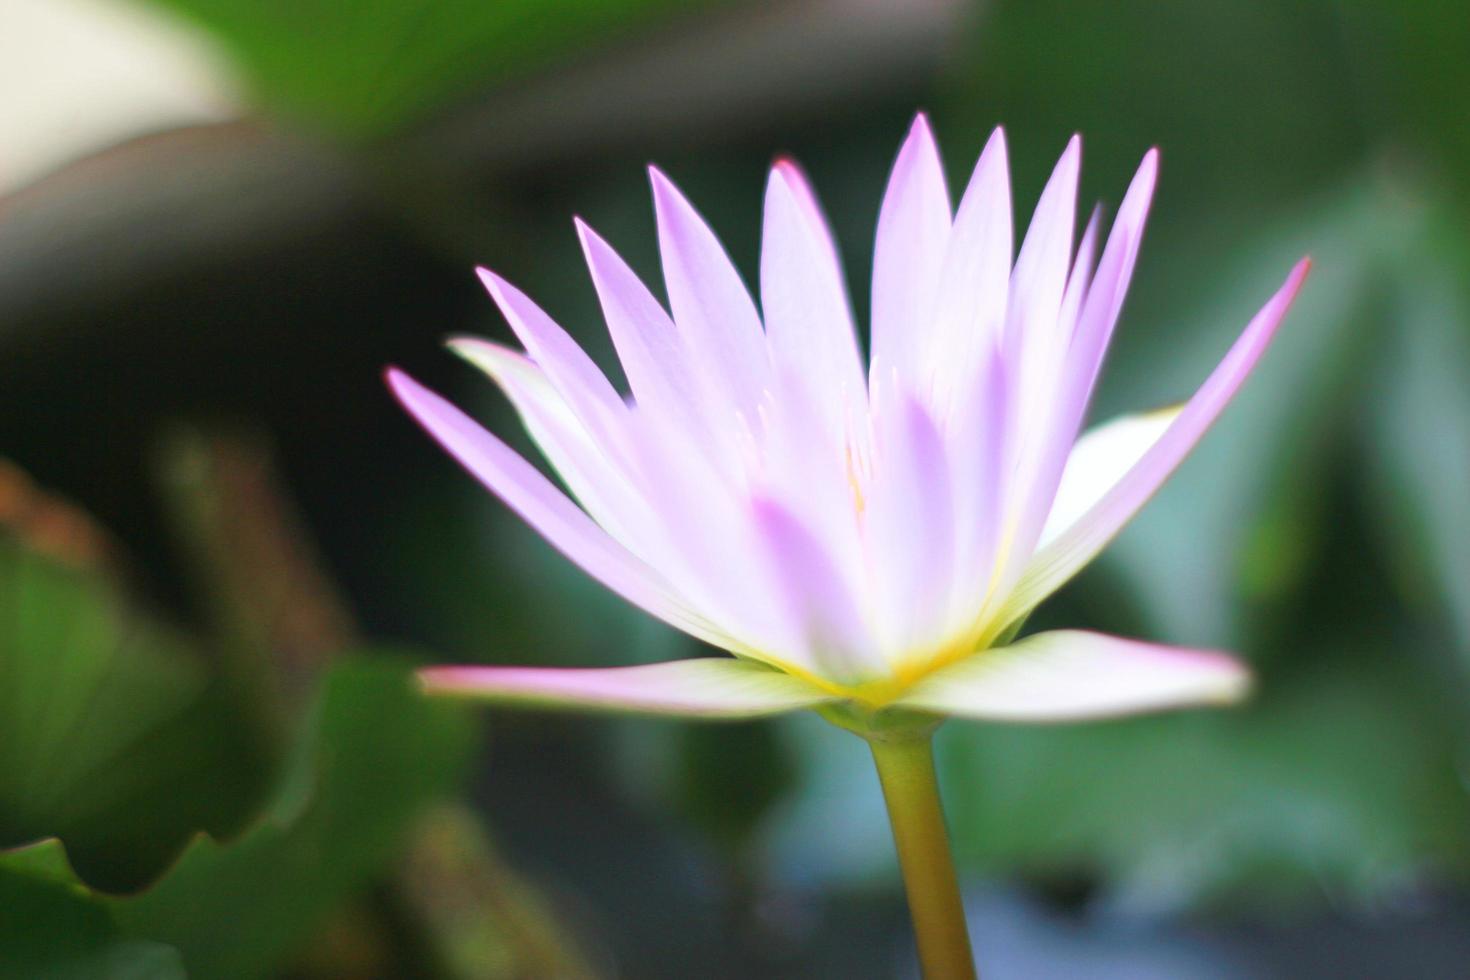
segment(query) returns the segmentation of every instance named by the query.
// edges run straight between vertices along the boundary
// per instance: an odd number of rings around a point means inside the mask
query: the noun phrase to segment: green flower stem
[[[976,973],[963,907],[940,800],[932,749],[932,731],[921,735],[886,739],[876,734],[868,738],[883,789],[909,903],[924,980],[974,980]]]

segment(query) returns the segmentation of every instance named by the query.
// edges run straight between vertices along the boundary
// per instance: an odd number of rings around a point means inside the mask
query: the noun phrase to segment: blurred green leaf
[[[1205,0],[1179,5],[1136,0],[1078,5],[1062,0],[992,3],[977,20],[973,53],[955,72],[943,117],[963,121],[977,149],[990,127],[1003,122],[1011,133],[1022,186],[1036,187],[1069,134],[1081,131],[1088,143],[1087,183],[1115,188],[1151,144],[1161,146],[1165,187],[1187,187],[1197,202],[1278,200],[1314,188],[1360,158],[1366,149],[1356,51],[1346,42],[1341,5],[1330,0],[1282,4],[1273,0]]]
[[[149,891],[117,907],[117,916],[128,933],[166,940],[180,947],[190,971],[211,977],[263,976],[281,962],[322,917],[372,878],[396,852],[412,819],[432,800],[452,790],[471,742],[471,719],[455,706],[431,703],[418,694],[404,665],[358,658],[330,669],[319,703],[263,821],[238,840],[226,844],[199,840],[165,879]]]
[[[49,836],[63,837],[82,876],[97,886],[116,890],[136,887],[159,872],[198,828],[224,835],[238,826],[256,792],[257,756],[205,675],[203,662],[181,634],[137,611],[101,573],[65,566],[6,537],[0,544],[0,818],[0,845]]]
[[[656,14],[680,9],[670,0],[388,0],[150,0],[202,25],[237,61],[262,100],[275,109],[343,135],[370,135],[405,123],[478,85],[500,84],[647,22]]]
[[[1461,655],[1461,679],[1470,668],[1470,450],[1470,294],[1466,270],[1470,268],[1470,241],[1458,227],[1430,230],[1391,257],[1393,284],[1389,313],[1395,323],[1379,347],[1379,376],[1373,388],[1375,408],[1367,432],[1369,489],[1382,520],[1379,536],[1391,559],[1401,594],[1414,611],[1429,618],[1440,612]]]
[[[472,740],[471,718],[457,707],[427,701],[414,689],[408,667],[396,658],[364,655],[345,661],[329,670],[321,695],[264,816],[240,838],[225,844],[205,837],[195,840],[169,873],[148,890],[135,896],[110,897],[94,892],[70,875],[65,882],[116,923],[124,936],[167,943],[179,949],[190,974],[214,978],[268,976],[283,963],[324,916],[378,875],[398,850],[411,823],[429,802],[452,790]],[[0,880],[22,876],[56,879],[65,873],[54,841],[0,856]]]
[[[177,951],[161,943],[121,939],[111,916],[101,904],[79,893],[55,875],[36,866],[34,874],[7,867],[0,875],[0,976],[44,980],[182,980],[185,974]],[[62,856],[58,843],[33,847],[38,864],[44,864],[51,855]]]

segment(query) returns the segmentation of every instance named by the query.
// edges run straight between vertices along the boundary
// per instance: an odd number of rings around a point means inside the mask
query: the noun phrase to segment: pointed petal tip
[[[597,253],[610,251],[610,247],[598,232],[589,224],[579,216],[574,216],[573,221],[577,235],[585,256],[590,263],[595,263]]]
[[[393,392],[401,397],[403,391],[418,387],[417,383],[403,371],[395,365],[389,365],[383,369],[383,377],[385,382]]]
[[[477,354],[481,354],[489,352],[512,352],[506,346],[484,338],[466,334],[457,334],[448,336],[443,342],[445,347],[455,355],[468,360],[474,361]]]
[[[1159,166],[1160,156],[1160,151],[1158,147],[1154,146],[1149,149],[1144,155],[1140,164],[1139,172],[1142,173],[1146,170],[1150,173],[1151,177],[1156,179]]]
[[[774,180],[779,178],[793,193],[809,191],[811,185],[804,169],[792,156],[782,154],[776,157],[771,165],[770,179]]]
[[[1313,261],[1310,256],[1303,256],[1292,268],[1280,287],[1257,315],[1258,319],[1265,317],[1266,328],[1273,334],[1284,319],[1287,311],[1294,302],[1313,267]]]
[[[682,196],[675,184],[656,164],[649,163],[646,168],[655,201],[656,208],[664,200],[668,198],[678,198]]]
[[[476,273],[481,282],[496,303],[503,310],[511,295],[520,292],[508,280],[486,267],[482,266],[476,266]]]
[[[1216,703],[1225,705],[1240,703],[1249,699],[1255,694],[1256,682],[1254,672],[1236,659],[1225,657],[1230,661],[1231,667],[1222,677],[1221,684],[1218,691]]]
[[[426,401],[431,401],[439,397],[396,366],[390,366],[385,369],[383,376],[392,396],[409,415],[422,424],[421,410]]]

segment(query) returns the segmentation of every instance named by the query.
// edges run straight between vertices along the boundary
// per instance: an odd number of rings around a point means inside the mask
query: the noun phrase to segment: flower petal
[[[815,198],[802,174],[791,162],[781,160],[771,169],[766,193],[760,269],[761,295],[767,337],[775,369],[803,372],[816,405],[832,430],[840,430],[849,414],[847,406],[865,401],[866,385],[857,339],[837,252]]]
[[[1067,283],[1058,319],[1065,329],[1069,344],[1075,333],[1077,323],[1092,275],[1101,220],[1102,209],[1099,205],[1094,209],[1081,238]]]
[[[1041,548],[1078,520],[1118,482],[1170,426],[1183,407],[1174,406],[1157,411],[1123,416],[1089,431],[1078,440],[1069,455],[1040,540]]]
[[[716,645],[726,646],[730,641],[696,614],[692,613],[657,572],[620,545],[528,462],[450,403],[395,369],[388,369],[387,381],[401,404],[445,449],[565,556],[621,597],[676,627]]]
[[[1147,152],[1122,202],[1096,273],[1089,287],[1058,373],[1060,377],[1045,418],[1030,420],[1031,425],[1020,427],[1030,445],[1029,468],[1020,486],[1020,506],[1010,510],[1015,524],[1013,559],[1003,576],[1003,588],[1008,590],[1023,573],[1026,560],[1034,552],[1067,460],[1084,419],[1091,394],[1123,302],[1138,253],[1157,174],[1157,151]]]
[[[932,340],[921,353],[923,372],[933,378],[940,398],[971,378],[988,347],[998,344],[1006,316],[1012,252],[1012,218],[1006,144],[1003,131],[997,128],[987,142],[959,205],[943,260]]]
[[[1051,390],[1058,380],[1057,366],[1070,338],[1070,324],[1063,324],[1059,315],[1069,273],[1081,152],[1080,138],[1074,135],[1061,156],[1039,200],[1012,272],[1007,320],[1006,352],[1017,373],[1016,397],[1022,400],[1018,424],[1025,425],[1049,404]]]
[[[1025,615],[1090,561],[1139,510],[1192,449],[1236,393],[1269,344],[1310,268],[1310,260],[1301,260],[1280,289],[1256,315],[1226,356],[1168,427],[1121,479],[1081,516],[1034,555],[1008,599],[1002,618],[1007,624]]]
[[[426,693],[525,707],[651,714],[715,720],[749,718],[807,708],[834,700],[833,696],[799,678],[744,660],[716,657],[612,668],[570,669],[481,666],[453,666],[425,668],[418,675]]]
[[[732,408],[752,411],[766,382],[769,364],[760,320],[748,290],[713,232],[668,178],[656,168],[649,167],[665,283],[673,315],[694,359],[709,382],[721,389]]]
[[[871,344],[873,371],[892,372],[912,391],[918,385],[919,353],[927,343],[922,338],[932,328],[942,266],[951,228],[951,206],[940,155],[926,116],[918,114],[894,164],[880,212],[875,244],[872,289]]]
[[[1003,524],[1004,484],[1008,413],[1011,403],[1006,365],[999,352],[992,352],[957,406],[948,431],[948,449],[951,462],[956,535],[954,614],[962,621],[973,622],[993,597],[998,562],[1004,559],[1001,550],[1010,548],[1009,536]]]
[[[622,450],[621,423],[627,408],[605,375],[575,341],[525,294],[488,269],[480,268],[478,274],[530,357],[537,363],[603,449],[611,455],[620,455]]]
[[[915,398],[900,392],[877,421],[874,470],[864,514],[873,580],[873,599],[886,654],[893,662],[912,652],[922,654],[946,634],[955,566],[955,515],[950,465],[943,438],[928,410]]]
[[[1250,674],[1241,663],[1222,653],[1163,646],[1082,631],[1057,631],[1037,634],[1006,647],[981,652],[925,677],[897,702],[899,706],[959,717],[987,720],[1027,722],[1079,721],[1197,705],[1233,703],[1249,692]]]
[[[847,569],[840,567],[808,527],[778,501],[758,497],[752,501],[753,526],[767,558],[767,574],[775,584],[774,595],[789,617],[789,650],[774,651],[787,660],[800,663],[836,683],[858,683],[887,675],[889,667],[872,644],[872,631],[856,595],[859,584],[852,581]]]
[[[1088,285],[1068,354],[1069,370],[1062,391],[1072,393],[1070,406],[1078,424],[1099,372],[1131,280],[1157,180],[1159,152],[1152,148],[1145,155],[1122,201],[1095,274]]]
[[[610,460],[538,365],[524,355],[496,343],[476,338],[455,338],[449,348],[492,377],[513,404],[527,430],[576,499],[598,523],[633,552],[659,568],[654,542],[660,540],[657,520],[624,471]]]
[[[651,411],[691,421],[702,415],[696,384],[684,344],[672,320],[644,284],[614,249],[583,221],[576,219],[575,224],[607,324],[635,402]]]

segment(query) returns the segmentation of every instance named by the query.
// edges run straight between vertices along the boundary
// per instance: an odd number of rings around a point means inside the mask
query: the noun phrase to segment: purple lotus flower
[[[500,384],[572,497],[455,407],[394,369],[388,379],[403,404],[446,449],[566,556],[629,602],[734,656],[605,669],[440,667],[422,673],[429,690],[498,701],[703,717],[743,717],[811,707],[874,713],[890,706],[930,714],[1027,721],[1069,720],[1236,699],[1248,688],[1248,672],[1230,657],[1078,631],[1045,632],[1010,642],[1029,612],[1092,559],[1162,484],[1225,407],[1267,347],[1309,268],[1300,263],[1186,405],[1115,420],[1078,435],[1131,276],[1156,178],[1157,152],[1146,153],[1099,256],[1096,213],[1073,251],[1080,142],[1072,139],[1044,190],[1015,263],[1006,145],[997,129],[953,213],[935,141],[921,114],[900,150],[879,215],[872,287],[872,359],[864,365],[835,244],[802,171],[785,159],[772,167],[766,191],[758,309],[713,233],[663,173],[650,170],[670,314],[605,241],[580,221],[576,227],[631,394],[623,397],[572,339],[520,291],[487,270],[480,274],[526,351],[471,338],[450,345]]]

